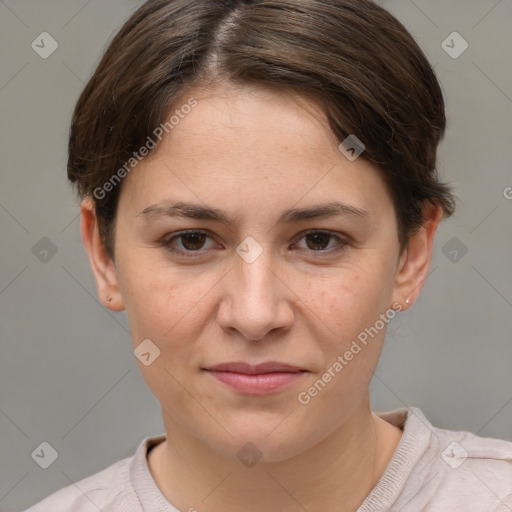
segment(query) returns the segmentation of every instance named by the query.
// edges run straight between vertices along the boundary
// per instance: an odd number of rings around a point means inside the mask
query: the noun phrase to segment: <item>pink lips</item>
[[[263,395],[277,391],[289,386],[302,377],[306,371],[301,368],[284,363],[270,361],[256,365],[252,365],[242,362],[223,363],[204,369],[211,375],[222,382],[242,393],[256,395]]]

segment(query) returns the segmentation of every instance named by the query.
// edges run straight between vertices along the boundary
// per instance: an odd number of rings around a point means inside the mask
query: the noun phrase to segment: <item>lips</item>
[[[211,367],[206,368],[206,370],[212,371],[237,373],[249,375],[255,375],[279,372],[280,373],[295,373],[307,371],[299,367],[274,361],[271,361],[253,365],[243,362],[222,363]]]
[[[271,361],[253,365],[243,362],[222,363],[208,368],[203,369],[207,374],[239,393],[246,395],[265,395],[279,392],[293,385],[302,378],[308,371],[299,367],[284,363],[274,361]]]

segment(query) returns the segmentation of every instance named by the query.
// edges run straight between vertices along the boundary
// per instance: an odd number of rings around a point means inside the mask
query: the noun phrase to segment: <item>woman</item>
[[[368,0],[151,0],[134,13],[114,39],[76,105],[70,137],[68,175],[82,199],[82,235],[103,304],[111,310],[128,312],[135,357],[145,380],[161,405],[166,435],[143,439],[135,455],[56,493],[29,510],[254,512],[507,510],[512,504],[512,443],[435,428],[416,407],[376,415],[370,408],[369,384],[379,358],[388,322],[415,302],[427,277],[438,222],[454,213],[456,199],[448,185],[440,182],[436,170],[436,149],[446,127],[442,92],[428,61],[405,28],[387,12]]]

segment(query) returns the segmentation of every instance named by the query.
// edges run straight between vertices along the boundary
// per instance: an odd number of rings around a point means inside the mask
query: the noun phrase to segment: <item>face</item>
[[[178,426],[211,448],[232,457],[249,441],[256,445],[267,461],[283,460],[304,451],[326,438],[346,421],[367,395],[370,379],[377,364],[392,304],[403,303],[407,282],[397,280],[401,270],[396,221],[392,201],[376,168],[361,158],[351,162],[338,150],[338,144],[315,105],[300,97],[258,89],[224,89],[217,91],[193,91],[182,102],[193,96],[198,104],[166,135],[156,153],[142,161],[123,181],[116,224],[115,247],[115,285],[129,318],[134,348],[149,338],[161,353],[149,366],[138,362],[145,381],[161,405],[166,426]],[[234,386],[221,380],[222,374],[206,370],[222,363],[245,362],[255,366],[270,360],[300,368],[300,372],[235,380]],[[335,204],[342,205],[336,213],[317,215],[306,212]],[[213,211],[206,215],[191,208],[173,209],[177,202]]]

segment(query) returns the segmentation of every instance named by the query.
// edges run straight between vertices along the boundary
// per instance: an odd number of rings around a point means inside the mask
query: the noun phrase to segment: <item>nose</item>
[[[285,332],[293,325],[294,317],[293,304],[297,299],[287,282],[286,277],[283,272],[276,263],[271,261],[270,251],[265,250],[255,261],[249,263],[240,258],[236,260],[224,283],[223,294],[218,312],[218,322],[222,329],[232,335],[235,331],[248,340],[255,341],[265,338],[280,331]]]

